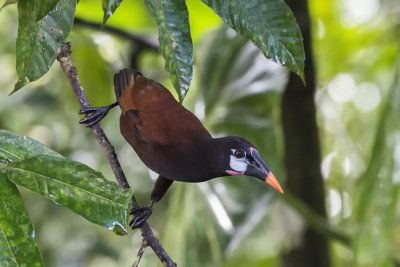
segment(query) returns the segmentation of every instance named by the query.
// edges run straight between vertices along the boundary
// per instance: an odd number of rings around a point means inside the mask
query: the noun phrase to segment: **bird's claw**
[[[131,210],[131,215],[134,215],[134,218],[130,221],[129,226],[133,229],[139,228],[152,214],[152,207],[143,207],[139,206],[141,207],[137,207]]]
[[[87,127],[89,127],[93,125],[103,118],[104,116],[104,115],[97,113],[92,113],[94,114],[86,115],[83,119],[79,120],[80,125],[81,124],[86,124]]]
[[[79,110],[78,113],[81,114],[85,114],[85,117],[78,122],[81,124],[86,124],[87,127],[90,127],[97,123],[105,117],[110,109],[112,108],[111,105],[109,106],[97,107],[93,107]]]

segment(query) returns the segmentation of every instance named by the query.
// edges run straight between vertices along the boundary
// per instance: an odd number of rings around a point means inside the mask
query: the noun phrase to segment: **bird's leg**
[[[152,200],[150,206],[146,207],[139,206],[139,207],[132,208],[130,212],[131,215],[134,215],[134,218],[130,221],[129,225],[131,228],[132,229],[138,228],[151,216],[152,212],[152,208],[155,202],[156,201]]]
[[[85,117],[79,121],[79,123],[84,124],[88,127],[90,127],[97,123],[106,116],[109,110],[114,107],[118,105],[118,102],[116,102],[112,104],[107,106],[97,107],[93,107],[79,110],[78,114],[85,114]]]
[[[133,229],[140,227],[142,223],[143,223],[151,216],[154,203],[158,202],[164,195],[173,182],[173,180],[170,180],[160,175],[157,180],[152,192],[151,197],[151,203],[149,207],[141,207],[141,206],[134,208],[131,209],[131,215],[134,215],[134,217],[131,221],[129,225]]]

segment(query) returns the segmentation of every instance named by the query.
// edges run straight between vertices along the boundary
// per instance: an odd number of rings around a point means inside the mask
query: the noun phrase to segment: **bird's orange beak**
[[[266,183],[271,186],[277,190],[281,193],[284,194],[284,193],[280,185],[276,179],[272,172],[269,172],[269,173],[265,180]]]
[[[270,171],[265,163],[259,154],[259,153],[256,148],[250,147],[250,151],[252,158],[253,156],[254,162],[250,163],[249,166],[244,174],[247,175],[252,176],[264,181],[265,182],[283,194],[284,193],[280,185],[271,171]]]

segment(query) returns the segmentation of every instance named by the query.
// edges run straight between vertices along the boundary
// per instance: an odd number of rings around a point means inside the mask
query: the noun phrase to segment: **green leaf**
[[[0,162],[10,163],[15,161],[37,155],[46,155],[63,158],[63,156],[52,150],[46,146],[31,138],[24,136],[22,136],[12,132],[0,129]]]
[[[15,266],[43,266],[42,259],[34,238],[34,233],[28,213],[25,209],[24,204],[15,185],[9,181],[3,168],[0,168],[0,252],[0,262],[2,267]]]
[[[201,0],[206,4],[212,8],[221,18],[227,24],[239,33],[252,41],[256,46],[260,48],[266,57],[288,68],[297,74],[304,81],[304,65],[305,55],[302,40],[301,32],[291,11],[283,0],[264,0],[266,1],[257,0]]]
[[[122,0],[103,0],[102,2],[103,12],[104,10],[103,22],[103,26],[106,22],[112,15],[119,6],[121,4]]]
[[[52,65],[65,41],[72,27],[76,4],[76,0],[59,0],[55,8],[42,19],[36,22],[38,8],[37,4],[41,1],[20,0],[18,3],[19,25],[18,30],[18,35],[16,43],[16,68],[18,76],[18,80],[14,88],[13,93],[30,82],[38,79],[46,73]]]
[[[155,19],[158,26],[160,49],[166,61],[166,69],[170,72],[171,80],[178,94],[180,102],[182,102],[189,88],[192,77],[193,51],[193,46],[191,37],[188,13],[185,1],[171,0],[146,0],[146,5],[149,12],[154,19]]]
[[[15,0],[6,0],[3,4],[0,9],[0,11],[4,9],[6,6],[17,3],[19,1]]]
[[[37,1],[37,10],[36,19],[34,20],[38,21],[44,18],[49,12],[55,8],[57,4],[60,0],[39,0],[41,1]]]
[[[51,156],[35,156],[27,159],[14,162],[6,167],[8,177],[12,182],[25,187],[42,195],[56,203],[64,206],[94,223],[102,226],[119,234],[127,234],[127,231],[131,200],[133,194],[132,190],[123,188],[113,182],[106,180],[101,173],[94,170],[83,164],[69,160]]]

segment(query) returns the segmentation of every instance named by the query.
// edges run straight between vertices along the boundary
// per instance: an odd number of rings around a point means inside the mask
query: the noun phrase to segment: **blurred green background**
[[[321,171],[324,179],[329,222],[350,238],[350,243],[344,244],[334,239],[330,240],[332,266],[400,266],[400,208],[399,204],[400,162],[400,4],[395,0],[313,0],[309,2],[312,21],[313,44],[317,75],[316,99],[322,158]],[[161,202],[156,205],[149,222],[170,256],[181,266],[278,266],[280,256],[302,242],[299,237],[305,223],[302,216],[285,202],[284,198],[266,185],[247,177],[231,177],[198,184],[175,183]],[[219,18],[199,0],[187,1],[195,52],[194,80],[183,105],[198,116],[214,136],[239,135],[255,144],[279,181],[284,185],[283,143],[280,115],[281,93],[287,81],[288,71],[265,59],[253,45],[223,26]],[[102,152],[89,130],[78,124],[78,104],[66,79],[57,62],[44,77],[9,97],[17,77],[15,71],[15,41],[17,33],[17,12],[15,4],[2,9],[0,15],[0,128],[32,137],[71,159],[82,162],[103,173],[113,181],[113,176]],[[31,216],[38,241],[46,266],[69,267],[82,266],[95,267],[131,266],[141,243],[141,234],[137,230],[122,238],[100,227],[92,225],[71,212],[29,191],[21,189],[24,201]],[[132,64],[147,76],[162,83],[174,93],[160,53],[148,50],[140,51],[134,43],[100,30],[93,30],[76,23],[69,38],[73,46],[72,58],[79,71],[79,76],[93,107],[115,102],[112,79],[115,72]],[[122,165],[140,203],[147,204],[156,174],[148,171],[119,133],[119,111],[115,108],[102,122],[102,126],[116,150]],[[152,39],[157,39],[157,28],[141,1],[124,1],[107,24]],[[76,16],[101,23],[103,14],[100,1],[80,0]],[[149,247],[142,258],[141,267],[162,265]]]

